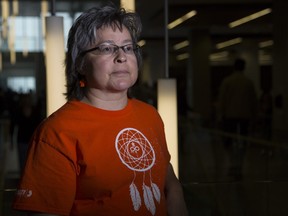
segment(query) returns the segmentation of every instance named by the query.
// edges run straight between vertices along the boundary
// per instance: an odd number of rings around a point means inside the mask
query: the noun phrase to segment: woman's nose
[[[127,57],[125,53],[122,49],[119,49],[116,55],[116,60],[118,63],[122,63],[127,61]]]

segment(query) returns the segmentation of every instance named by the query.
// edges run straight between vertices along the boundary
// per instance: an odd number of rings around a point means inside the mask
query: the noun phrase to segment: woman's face
[[[124,26],[121,32],[118,28],[113,29],[110,27],[105,27],[97,30],[97,40],[95,44],[91,48],[101,45],[99,48],[86,54],[84,66],[84,74],[86,77],[86,84],[88,92],[92,92],[93,94],[102,93],[122,93],[127,91],[137,80],[138,72],[137,60],[134,52],[131,52],[131,46],[126,46],[126,48],[130,50],[125,53],[121,48],[117,50],[117,46],[120,47],[127,45],[129,45],[133,43],[129,32]],[[109,54],[105,53],[111,44],[116,46],[112,47],[116,52]],[[103,51],[101,54],[100,47]]]

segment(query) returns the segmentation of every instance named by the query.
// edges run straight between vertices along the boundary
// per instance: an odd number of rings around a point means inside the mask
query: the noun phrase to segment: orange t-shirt
[[[110,111],[102,110],[78,101],[70,101],[44,121],[35,132],[33,136],[25,169],[16,194],[16,199],[13,206],[15,209],[62,215],[81,216],[101,216],[128,216],[133,215],[146,216],[153,215],[162,216],[167,215],[164,188],[166,173],[170,158],[165,139],[163,123],[155,108],[135,99],[129,99],[128,104],[122,111]]]

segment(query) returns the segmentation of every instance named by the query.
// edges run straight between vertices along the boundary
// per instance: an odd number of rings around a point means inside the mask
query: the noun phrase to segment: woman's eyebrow
[[[116,44],[115,41],[111,40],[103,40],[105,41],[101,41],[100,44],[103,43],[109,43]],[[132,42],[132,39],[126,39],[121,42],[124,43]]]

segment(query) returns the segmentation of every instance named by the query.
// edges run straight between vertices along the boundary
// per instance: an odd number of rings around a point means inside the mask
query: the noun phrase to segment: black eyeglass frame
[[[122,49],[125,54],[126,54],[126,51],[124,49],[126,46],[133,45],[133,49],[134,53],[140,49],[140,46],[137,44],[128,44],[121,46],[119,46],[115,44],[107,44],[103,43],[105,44],[99,44],[99,45],[95,47],[81,52],[80,55],[83,56],[90,52],[91,52],[100,48],[100,46],[105,45],[110,45],[118,49],[113,49],[116,51],[112,51],[114,52],[109,55],[112,55],[118,51],[120,49]],[[107,54],[102,54],[105,55]],[[99,55],[101,55],[100,53]]]

